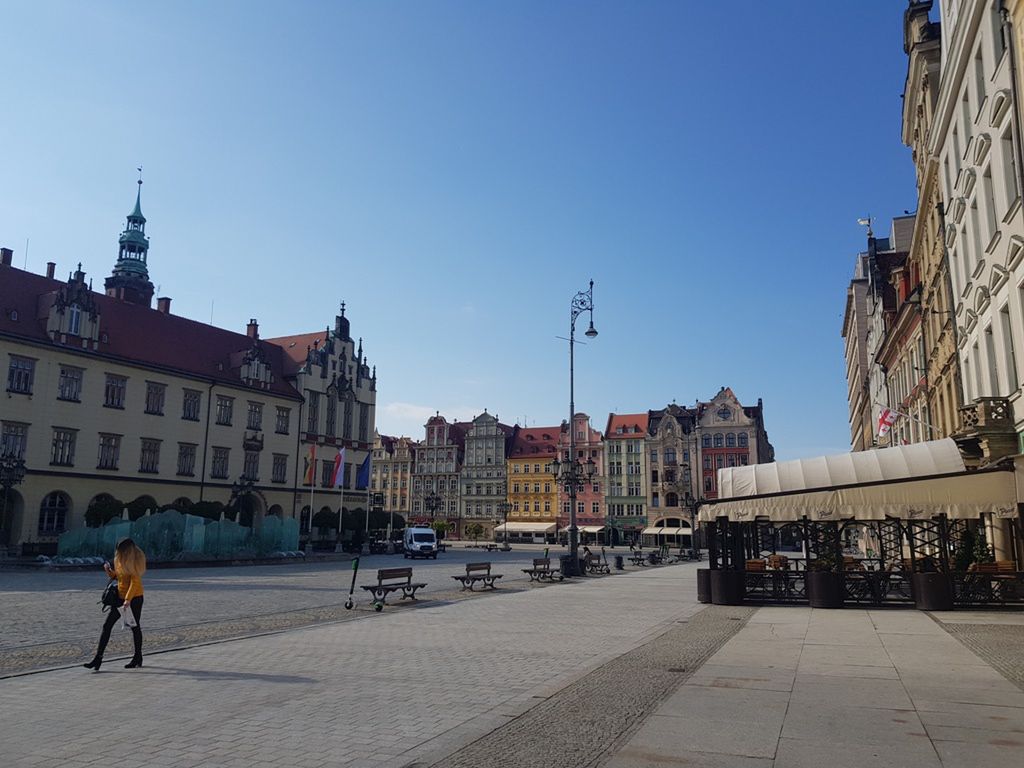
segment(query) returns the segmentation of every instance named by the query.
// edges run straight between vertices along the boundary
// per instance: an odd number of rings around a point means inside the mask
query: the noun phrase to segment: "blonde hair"
[[[115,550],[114,567],[115,572],[123,575],[140,577],[145,573],[147,564],[145,554],[135,543],[132,539],[128,538],[118,543]]]

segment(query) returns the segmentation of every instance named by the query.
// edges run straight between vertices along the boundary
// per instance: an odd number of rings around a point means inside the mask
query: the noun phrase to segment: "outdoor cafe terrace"
[[[710,567],[698,572],[698,600],[717,604],[766,603],[807,604],[813,607],[872,606],[912,606],[925,610],[1003,607],[1024,608],[1024,572],[1020,498],[1024,483],[1024,456],[1011,457],[983,470],[968,471],[954,440],[947,439],[870,451],[719,470],[720,499],[701,506],[700,517],[707,533]]]

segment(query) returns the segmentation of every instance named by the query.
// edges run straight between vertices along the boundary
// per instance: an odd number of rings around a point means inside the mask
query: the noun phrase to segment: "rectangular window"
[[[141,442],[140,461],[139,472],[144,473],[158,473],[159,469],[159,454],[161,441],[156,439],[142,438]]]
[[[1008,128],[1001,138],[1000,143],[1002,166],[1004,177],[1003,181],[1008,201],[1011,205],[1019,196],[1016,159],[1013,142],[1012,128]]]
[[[600,516],[600,503],[595,501],[592,504],[592,513],[591,511],[592,516]]]
[[[976,108],[976,113],[980,108],[985,98],[985,80],[983,59],[980,45],[974,59],[974,85]]]
[[[343,412],[343,437],[346,439],[352,439],[353,408],[353,402],[351,397],[346,397],[344,401]]]
[[[117,470],[119,463],[119,456],[121,439],[120,435],[101,433],[99,436],[98,469]]]
[[[655,448],[650,451],[650,461],[652,465],[658,463],[658,452]]]
[[[243,478],[252,481],[259,481],[259,465],[260,451],[246,450],[244,453]]]
[[[111,374],[106,374],[105,390],[104,395],[104,403],[105,407],[120,408],[124,408],[126,393],[127,377]]]
[[[179,449],[177,463],[177,475],[190,477],[194,475],[197,445],[189,443],[179,443]]]
[[[985,201],[987,230],[985,243],[988,244],[998,228],[998,221],[992,173],[990,165],[985,171],[982,177],[983,192]]]
[[[992,325],[985,327],[984,335],[986,354],[988,366],[989,392],[992,396],[997,396],[1000,391],[998,364],[995,347],[994,335]]]
[[[319,392],[309,391],[308,396],[307,427],[307,433],[314,434],[318,434],[319,420]]]
[[[11,355],[10,360],[8,379],[8,391],[13,393],[26,394],[32,394],[35,361],[32,359]]]
[[[275,430],[277,434],[288,434],[290,429],[290,408],[287,408],[278,406],[277,410]]]
[[[233,404],[234,398],[226,396],[217,396],[216,424],[220,425],[231,426],[233,419]]]
[[[27,436],[28,424],[8,421],[3,421],[0,427],[0,454],[13,456],[20,459],[24,459],[27,443]]]
[[[1005,305],[999,312],[1003,347],[1006,352],[1006,365],[1008,381],[1008,390],[1007,395],[1011,395],[1019,389],[1019,383],[1014,341],[1009,306]]]
[[[151,382],[146,382],[146,392],[145,413],[156,415],[163,415],[164,409],[166,386],[162,384]]]
[[[362,442],[367,442],[369,433],[369,405],[361,402],[360,408],[359,440]]]
[[[213,447],[212,458],[210,474],[211,478],[222,479],[227,479],[229,472],[229,463],[230,449],[226,447]]]
[[[80,400],[83,376],[84,371],[80,368],[61,365],[60,369],[58,389],[58,398],[67,401],[79,402]]]
[[[250,401],[248,404],[247,421],[247,428],[251,430],[262,430],[262,421],[263,403],[255,402]]]
[[[70,467],[74,465],[74,456],[77,430],[61,428],[54,428],[51,450],[51,464],[57,466],[65,466]]]
[[[182,420],[196,421],[200,421],[201,399],[201,392],[196,390],[184,389],[183,401]]]
[[[334,460],[320,460],[321,470],[321,487],[331,487],[331,476],[333,472]]]
[[[326,403],[326,434],[332,436],[336,435],[336,414],[337,398],[329,390],[325,397]]]

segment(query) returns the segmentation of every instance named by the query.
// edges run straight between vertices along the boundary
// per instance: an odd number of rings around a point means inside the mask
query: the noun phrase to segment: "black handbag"
[[[125,602],[119,595],[117,580],[112,578],[103,590],[100,602],[103,607],[104,612],[109,608],[118,608]]]

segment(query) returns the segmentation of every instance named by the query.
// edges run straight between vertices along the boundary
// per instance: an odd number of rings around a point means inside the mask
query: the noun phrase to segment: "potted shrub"
[[[844,586],[842,576],[838,569],[839,562],[835,553],[829,552],[823,552],[816,559],[807,561],[807,571],[805,575],[805,592],[810,606],[814,608],[838,608],[843,606],[844,596]]]

